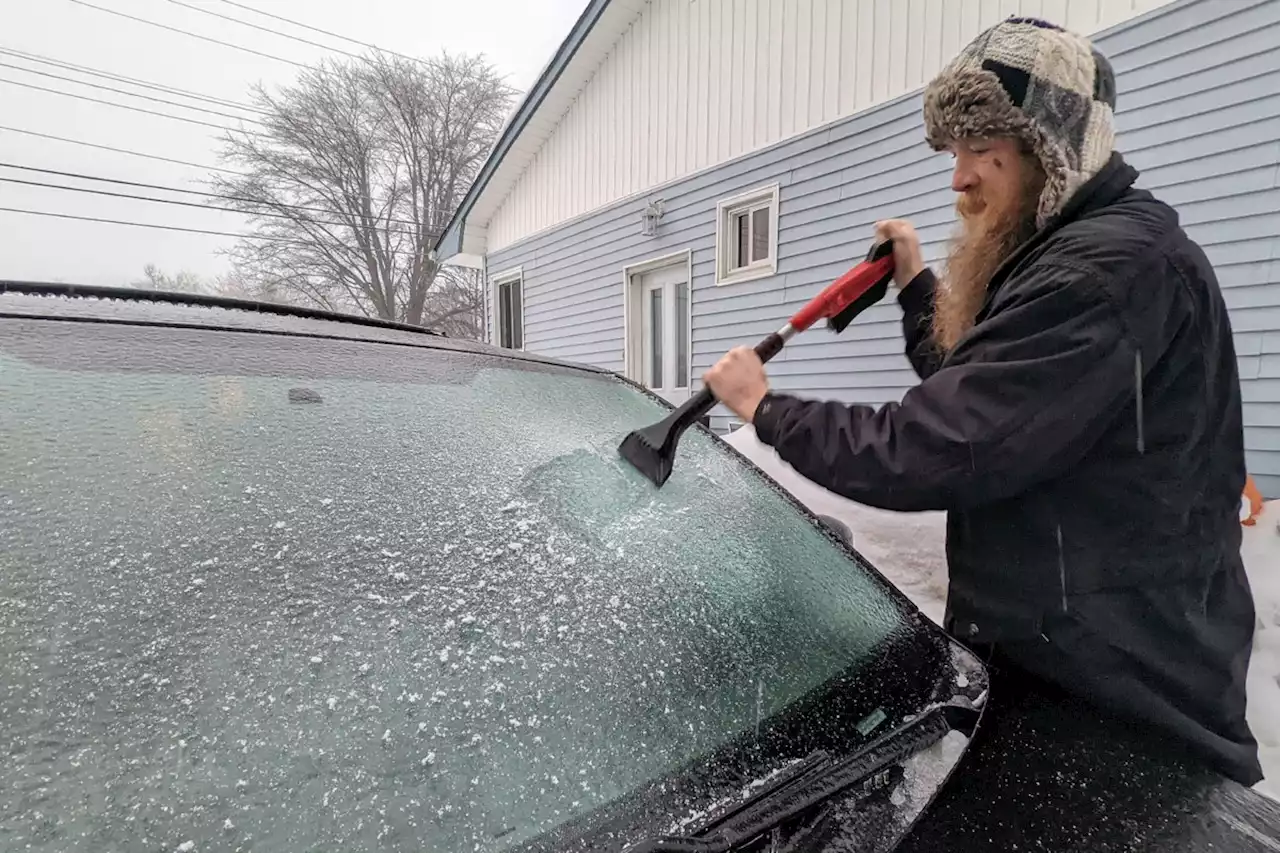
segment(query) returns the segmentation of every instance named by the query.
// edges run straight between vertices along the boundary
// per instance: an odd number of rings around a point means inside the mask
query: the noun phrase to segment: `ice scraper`
[[[872,247],[866,259],[839,278],[793,315],[786,324],[756,345],[754,349],[763,362],[767,362],[781,350],[788,340],[824,318],[828,321],[828,327],[837,333],[842,332],[857,315],[884,297],[893,272],[892,242],[885,241]],[[710,389],[704,388],[663,420],[649,427],[631,432],[618,447],[620,455],[660,488],[671,474],[678,441],[684,432],[714,407],[717,401]]]

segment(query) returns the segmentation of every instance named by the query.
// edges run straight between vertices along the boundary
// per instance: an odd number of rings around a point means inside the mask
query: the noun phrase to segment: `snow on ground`
[[[1280,500],[1272,500],[1265,504],[1255,526],[1244,528],[1242,551],[1253,592],[1258,616],[1258,626],[1250,668],[1248,687],[1250,724],[1260,745],[1264,773],[1267,779],[1257,787],[1280,801]]]
[[[838,496],[806,480],[757,439],[752,427],[746,426],[726,436],[726,441],[756,464],[815,513],[828,515],[850,526],[857,549],[931,619],[940,624],[943,618],[947,584],[944,549],[945,513],[897,513],[866,507]],[[1256,788],[1280,800],[1280,501],[1269,501],[1253,527],[1244,527],[1242,551],[1255,598],[1258,622],[1248,682],[1249,722],[1259,743],[1265,779]]]

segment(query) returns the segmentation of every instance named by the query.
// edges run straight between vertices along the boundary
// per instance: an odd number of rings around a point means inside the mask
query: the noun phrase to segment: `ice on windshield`
[[[111,347],[91,352],[77,370],[60,369],[55,348],[36,360],[0,350],[0,590],[1,848],[46,851],[136,849],[373,850],[502,850],[611,800],[746,732],[754,736],[778,711],[867,655],[903,622],[897,605],[821,531],[700,432],[685,436],[672,479],[658,491],[616,456],[620,437],[663,414],[657,403],[615,381],[577,373],[520,369],[453,355],[405,355],[393,378],[271,376],[270,365],[242,369],[235,349],[197,351],[162,329],[131,344],[154,353],[154,368],[114,373]],[[328,350],[312,342],[279,342],[321,362]]]

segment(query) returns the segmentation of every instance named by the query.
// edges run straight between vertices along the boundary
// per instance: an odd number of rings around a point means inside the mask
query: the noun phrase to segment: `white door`
[[[639,371],[633,371],[640,382],[674,404],[679,404],[690,397],[689,283],[687,263],[681,263],[633,276],[633,286],[639,302],[639,322],[631,331],[640,338],[632,350],[639,358]]]

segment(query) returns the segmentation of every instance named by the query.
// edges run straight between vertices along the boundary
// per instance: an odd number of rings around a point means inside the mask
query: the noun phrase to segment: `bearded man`
[[[878,408],[806,400],[770,391],[763,365],[750,348],[735,348],[704,376],[709,389],[801,474],[827,489],[868,505],[899,511],[947,510],[948,600],[944,628],[991,661],[993,701],[1011,683],[1055,690],[1135,729],[1154,730],[1185,754],[1248,786],[1262,779],[1256,744],[1245,719],[1245,683],[1256,616],[1241,558],[1238,510],[1245,479],[1241,395],[1229,319],[1213,269],[1202,250],[1183,233],[1174,210],[1134,184],[1138,174],[1114,149],[1115,77],[1107,60],[1084,38],[1038,19],[1010,18],[979,35],[924,91],[927,143],[952,155],[960,230],[951,247],[941,285],[923,262],[916,233],[905,220],[880,222],[876,236],[892,241],[909,360],[922,381],[900,400]]]

